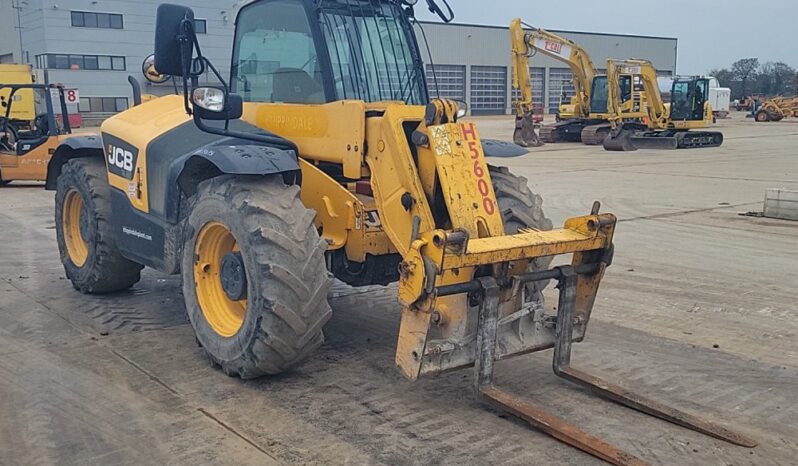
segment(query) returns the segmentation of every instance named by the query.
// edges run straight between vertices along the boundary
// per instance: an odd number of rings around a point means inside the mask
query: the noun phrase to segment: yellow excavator
[[[516,116],[515,129],[513,138],[515,143],[525,147],[560,142],[582,142],[589,145],[600,145],[610,130],[607,109],[607,76],[598,74],[588,53],[575,42],[546,30],[529,25],[516,18],[510,23],[511,57],[513,72],[512,87],[519,90],[519,99],[514,102]],[[532,86],[530,76],[530,57],[537,51],[568,65],[572,73],[575,92],[569,103],[560,103],[558,121],[554,124],[541,126],[539,136],[535,131],[532,104]],[[626,75],[620,78],[622,102],[621,107],[624,112],[633,112],[645,105],[645,94],[635,87],[636,76]],[[629,118],[629,124],[634,125],[634,120]]]
[[[641,148],[666,149],[679,149],[717,147],[723,143],[723,133],[716,131],[701,130],[708,127],[713,123],[713,113],[709,98],[709,79],[700,77],[678,77],[673,80],[670,102],[664,102],[658,87],[656,70],[650,61],[639,59],[618,60],[609,58],[607,65],[609,88],[608,111],[610,115],[609,119],[612,129],[602,144],[606,150],[619,151],[629,151]],[[645,90],[646,103],[636,115],[621,108],[620,77],[629,74],[639,75]],[[646,128],[641,131],[639,123],[629,124],[628,117],[641,117],[646,123]]]
[[[584,451],[615,464],[644,464],[641,460],[585,432],[533,403],[495,385],[494,361],[552,348],[554,373],[630,407],[738,444],[752,446],[755,442],[712,423],[632,393],[570,366],[571,343],[583,340],[601,279],[612,258],[616,216],[599,212],[598,202],[587,215],[570,218],[557,230],[543,214],[540,197],[530,191],[526,180],[486,161],[496,147],[481,138],[476,123],[459,120],[465,113],[454,100],[430,99],[413,27],[415,1],[377,0],[256,0],[241,8],[236,19],[231,74],[227,81],[200,51],[191,8],[168,4],[158,6],[154,68],[182,81],[183,93],[145,101],[103,122],[100,142],[73,138],[55,152],[46,185],[55,191],[56,234],[62,262],[73,287],[87,294],[126,289],[138,281],[144,265],[165,273],[181,274],[186,311],[197,338],[214,365],[229,375],[250,378],[283,372],[304,361],[324,340],[323,327],[332,314],[326,294],[334,276],[353,287],[398,282],[400,324],[395,361],[403,375],[412,380],[454,369],[474,367],[474,390],[479,398]],[[560,284],[556,315],[543,303],[543,287],[552,279]],[[445,20],[453,18],[447,5],[428,0],[426,5]],[[220,85],[198,85],[205,73],[213,74]],[[553,256],[568,254],[571,261],[551,268]]]

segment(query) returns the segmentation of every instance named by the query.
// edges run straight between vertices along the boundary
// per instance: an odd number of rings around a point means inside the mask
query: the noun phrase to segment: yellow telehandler
[[[211,360],[227,374],[248,378],[283,372],[301,362],[323,342],[323,326],[332,313],[326,295],[333,276],[353,286],[398,282],[400,325],[395,362],[409,380],[474,365],[476,394],[487,402],[516,415],[558,439],[615,464],[644,464],[639,460],[493,384],[494,360],[554,348],[554,373],[623,404],[731,442],[751,446],[755,442],[697,417],[668,408],[570,366],[571,344],[583,340],[601,279],[612,258],[615,215],[600,212],[597,202],[587,215],[571,218],[557,230],[543,214],[540,197],[529,190],[526,180],[486,161],[502,144],[484,143],[474,122],[459,121],[464,112],[455,101],[428,98],[421,58],[412,25],[414,2],[375,0],[258,0],[245,5],[237,15],[230,80],[225,80],[201,51],[195,35],[192,9],[164,3],[157,10],[154,68],[182,80],[183,93],[141,103],[103,122],[101,144],[79,147],[74,138],[55,152],[47,187],[54,189],[58,247],[66,273],[75,288],[86,293],[112,292],[134,285],[143,266],[182,275],[185,306],[197,338]],[[560,294],[556,316],[543,307],[542,289],[550,279],[558,281]],[[426,4],[444,19],[451,19],[451,11],[431,0]],[[219,86],[199,86],[198,77],[215,74]],[[571,254],[571,263],[550,267],[553,256]]]
[[[700,77],[676,77],[672,83],[670,102],[664,102],[657,81],[656,69],[650,61],[639,59],[618,60],[610,58],[607,62],[609,90],[608,108],[609,118],[612,129],[604,140],[603,145],[606,150],[617,151],[629,151],[641,148],[666,149],[681,149],[719,147],[723,141],[723,134],[718,131],[709,131],[703,130],[713,124],[713,113],[709,98],[709,79]],[[646,104],[635,114],[621,107],[620,77],[631,73],[640,76],[646,93]],[[628,117],[637,117],[645,118],[646,128],[641,130],[639,123],[629,124]]]

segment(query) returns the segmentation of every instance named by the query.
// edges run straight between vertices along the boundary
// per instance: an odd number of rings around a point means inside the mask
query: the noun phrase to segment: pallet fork
[[[579,320],[575,316],[578,274],[594,274],[607,264],[600,263],[576,267],[567,265],[528,274],[517,278],[525,282],[558,279],[559,301],[556,323],[554,353],[552,367],[556,375],[590,390],[598,395],[636,410],[684,427],[736,445],[752,448],[757,445],[756,441],[702,418],[679,410],[635,393],[571,366],[571,351],[574,324]],[[494,383],[494,369],[498,315],[499,286],[493,277],[478,278],[482,300],[480,307],[474,387],[477,396],[490,405],[514,415],[547,434],[557,439],[614,465],[643,465],[649,464],[637,457],[585,432],[574,425],[548,412],[541,406],[499,388]],[[447,293],[445,288],[438,293]]]

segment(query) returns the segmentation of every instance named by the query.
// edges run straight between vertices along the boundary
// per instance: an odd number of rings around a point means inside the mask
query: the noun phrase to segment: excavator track
[[[539,138],[542,142],[547,143],[554,143],[561,142],[560,136],[557,130],[556,126],[557,124],[553,125],[544,125],[540,127],[539,132]]]
[[[581,130],[581,140],[583,144],[590,145],[598,145],[602,144],[607,135],[610,133],[611,127],[608,123],[606,124],[600,124],[587,126]]]
[[[645,149],[649,148],[658,149],[686,149],[718,147],[722,145],[723,139],[723,134],[715,131],[694,131],[659,131],[639,132],[633,135],[630,139],[632,144],[638,149]]]
[[[592,120],[587,120],[572,119],[568,120],[562,120],[554,124],[541,126],[539,132],[539,139],[545,143],[572,142],[580,142],[583,129],[585,126],[590,124]]]

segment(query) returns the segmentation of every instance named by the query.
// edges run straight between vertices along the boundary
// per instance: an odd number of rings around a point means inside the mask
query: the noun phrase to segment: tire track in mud
[[[471,370],[464,370],[412,383],[403,379],[392,365],[397,313],[393,286],[367,295],[358,291],[348,297],[343,289],[332,301],[334,316],[327,329],[328,340],[317,357],[301,367],[301,380],[292,380],[290,373],[276,381],[254,384],[260,395],[284,407],[288,412],[364,452],[383,464],[406,464],[421,461],[436,464],[464,464],[504,462],[512,464],[592,464],[593,459],[527,427],[522,423],[478,404],[471,391]],[[762,368],[757,363],[695,348],[598,322],[595,339],[575,347],[577,364],[684,409],[700,413],[757,437],[776,429],[778,434],[763,442],[768,456],[775,464],[789,460],[789,450],[777,445],[781,441],[794,448],[793,433],[798,431],[793,423],[782,420],[798,414],[796,407],[780,412],[798,401],[789,387],[798,381],[797,371],[774,367]],[[550,353],[535,356],[525,356],[498,363],[497,374],[499,385],[549,406],[551,410],[616,444],[656,464],[671,464],[677,457],[686,464],[737,463],[759,457],[760,451],[750,452],[665,423],[592,396],[554,377],[550,371]],[[295,439],[293,454],[280,459],[303,457],[299,452],[312,448],[312,442]],[[751,374],[739,384],[734,382],[735,374]],[[776,422],[758,417],[759,411],[773,417]],[[277,436],[277,443],[290,444],[288,439]]]

